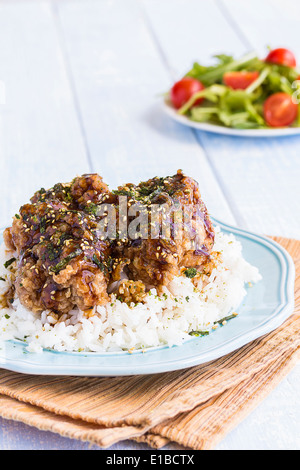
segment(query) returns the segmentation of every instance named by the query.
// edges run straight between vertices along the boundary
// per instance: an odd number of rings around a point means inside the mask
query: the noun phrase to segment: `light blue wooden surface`
[[[300,238],[300,137],[261,139],[247,139],[209,134],[191,130],[175,123],[160,111],[160,95],[189,68],[194,60],[209,62],[211,55],[222,52],[240,55],[252,48],[266,52],[266,45],[290,47],[300,60],[299,16],[300,4],[295,0],[253,0],[249,2],[232,0],[0,0],[0,81],[5,84],[6,100],[0,107],[0,170],[2,174],[0,226],[8,225],[12,214],[41,186],[48,187],[58,181],[68,181],[77,174],[93,171],[99,172],[112,187],[124,182],[136,181],[156,175],[170,174],[181,168],[199,181],[202,194],[211,214],[220,219],[260,233]],[[265,400],[218,444],[217,449],[300,449],[300,407],[299,403],[300,365],[298,365]],[[15,422],[0,419],[0,449],[101,449],[82,442],[68,439]],[[112,449],[144,449],[148,447],[125,441],[116,445]]]

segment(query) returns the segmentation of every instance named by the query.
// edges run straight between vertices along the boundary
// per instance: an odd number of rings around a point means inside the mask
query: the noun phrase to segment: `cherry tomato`
[[[267,62],[283,65],[290,67],[296,67],[296,59],[294,55],[290,50],[283,48],[276,48],[278,49],[271,50],[267,56],[265,60]]]
[[[249,71],[232,71],[230,72],[226,72],[223,76],[223,81],[225,85],[233,89],[245,89],[253,82],[258,78],[260,72],[256,71],[251,72]]]
[[[292,101],[292,97],[286,93],[282,92],[277,92],[267,98],[264,104],[263,110],[264,118],[268,125],[275,127],[281,127],[290,125],[296,118],[298,113],[298,105]]]
[[[178,109],[181,107],[196,93],[203,90],[205,88],[203,84],[198,80],[194,79],[190,77],[185,77],[179,81],[174,84],[170,92],[170,97],[173,104],[176,109]],[[200,104],[203,100],[203,98],[199,98],[194,104]]]

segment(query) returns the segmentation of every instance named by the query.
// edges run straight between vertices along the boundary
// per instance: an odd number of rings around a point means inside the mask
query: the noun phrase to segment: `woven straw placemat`
[[[256,406],[263,400],[266,396],[288,373],[300,356],[300,241],[277,237],[272,237],[291,253],[296,267],[295,298],[295,311],[282,326],[270,333],[221,358],[193,368],[168,373],[143,376],[117,377],[71,377],[26,375],[0,369],[0,417],[17,420],[40,429],[54,432],[66,437],[86,441],[106,448],[119,441],[130,439],[149,444],[152,448],[160,448],[171,441],[194,450],[211,449]]]

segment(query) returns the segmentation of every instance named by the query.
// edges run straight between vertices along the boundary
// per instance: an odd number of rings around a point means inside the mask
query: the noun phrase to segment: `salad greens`
[[[204,89],[193,94],[189,100],[176,110],[179,114],[184,115],[193,121],[200,122],[206,122],[240,129],[263,128],[269,127],[264,118],[263,106],[267,98],[275,93],[282,92],[292,96],[296,94],[300,95],[300,88],[299,73],[295,67],[266,62],[253,53],[249,53],[240,59],[236,60],[231,56],[223,54],[215,56],[216,65],[205,66],[195,62],[192,68],[185,76],[198,80],[204,85]],[[256,72],[257,77],[246,89],[235,89],[224,84],[224,73],[237,71]],[[292,125],[300,127],[300,113],[298,110],[298,116]],[[196,103],[200,98],[204,98],[200,104]]]

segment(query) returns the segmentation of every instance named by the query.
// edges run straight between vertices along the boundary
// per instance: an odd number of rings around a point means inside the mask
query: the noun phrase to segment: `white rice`
[[[78,308],[58,322],[48,310],[38,316],[25,309],[16,298],[11,307],[0,309],[0,341],[18,339],[26,342],[28,351],[39,353],[45,348],[59,351],[80,352],[106,352],[144,350],[151,347],[179,345],[191,338],[190,331],[209,331],[216,326],[219,321],[237,310],[246,294],[245,284],[255,283],[261,279],[258,269],[250,264],[243,258],[241,245],[234,236],[225,234],[216,228],[215,250],[222,252],[222,261],[212,272],[204,289],[195,289],[192,280],[183,275],[174,279],[160,297],[154,288],[147,295],[143,303],[128,305],[112,296],[111,302],[104,306],[96,307],[94,315],[88,318]],[[9,272],[2,264],[13,255],[6,252],[3,244],[0,248],[0,277],[7,277]],[[10,282],[1,280],[0,285],[0,295],[6,291]]]

